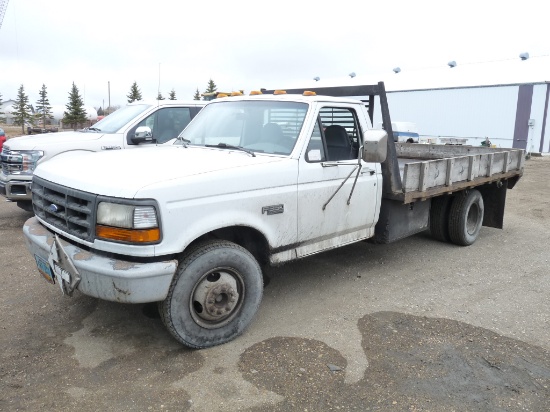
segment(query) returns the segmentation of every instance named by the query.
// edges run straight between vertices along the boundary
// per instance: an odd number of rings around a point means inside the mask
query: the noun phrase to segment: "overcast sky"
[[[188,1],[174,0],[137,1],[95,0],[85,2],[74,0],[9,0],[0,31],[0,91],[3,101],[16,98],[17,90],[22,83],[32,105],[37,101],[40,88],[45,83],[51,105],[66,105],[73,81],[88,106],[98,107],[109,104],[109,83],[111,105],[124,105],[132,83],[136,80],[144,99],[156,99],[158,89],[165,98],[173,88],[178,99],[191,99],[196,89],[203,93],[212,78],[220,91],[244,89],[305,87],[354,83],[362,85],[385,80],[388,89],[397,89],[525,82],[550,80],[550,35],[548,21],[550,2],[526,0],[513,2],[472,0],[454,1],[392,0],[375,1],[306,1],[302,0],[252,1]],[[530,59],[522,62],[518,54],[529,52]],[[453,59],[458,65],[451,69],[446,64]],[[396,67],[402,68],[398,75],[391,70]],[[354,80],[347,75],[356,72]]]

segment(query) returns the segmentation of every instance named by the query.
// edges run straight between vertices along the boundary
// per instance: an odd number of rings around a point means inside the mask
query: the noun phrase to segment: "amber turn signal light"
[[[101,239],[137,243],[150,243],[160,241],[160,228],[144,229],[134,229],[118,228],[109,226],[97,225],[96,228],[96,236]]]

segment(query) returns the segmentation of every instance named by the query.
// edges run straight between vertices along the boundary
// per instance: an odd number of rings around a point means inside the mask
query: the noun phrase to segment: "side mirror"
[[[364,143],[362,157],[363,161],[370,163],[381,163],[385,161],[387,156],[387,145],[388,135],[386,131],[379,129],[378,130],[368,130],[364,132]]]
[[[131,138],[132,143],[137,144],[148,142],[152,142],[153,140],[153,136],[150,127],[146,126],[139,126],[136,130],[134,134]]]

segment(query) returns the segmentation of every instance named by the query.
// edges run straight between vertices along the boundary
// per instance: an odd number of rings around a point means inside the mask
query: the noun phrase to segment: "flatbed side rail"
[[[412,160],[404,164],[402,181],[403,187],[403,195],[400,199],[407,203],[439,195],[448,192],[452,192],[496,181],[522,176],[524,165],[524,151],[519,149],[499,149],[478,147],[459,147],[455,146],[451,148],[434,145],[411,145],[397,144],[396,149],[400,158],[408,158]]]

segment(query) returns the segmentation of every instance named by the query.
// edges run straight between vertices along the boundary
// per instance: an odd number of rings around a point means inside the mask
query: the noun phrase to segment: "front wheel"
[[[467,246],[474,243],[478,236],[483,223],[484,211],[484,204],[483,199],[479,191],[474,189],[462,192],[457,194],[451,205],[449,217],[449,235],[451,242],[458,245]]]
[[[250,323],[260,304],[263,292],[263,281],[262,272],[259,265],[250,252],[240,246],[228,241],[216,240],[200,244],[185,255],[180,263],[166,299],[159,304],[159,311],[164,324],[175,339],[187,346],[194,348],[205,348],[225,343],[239,336]]]

